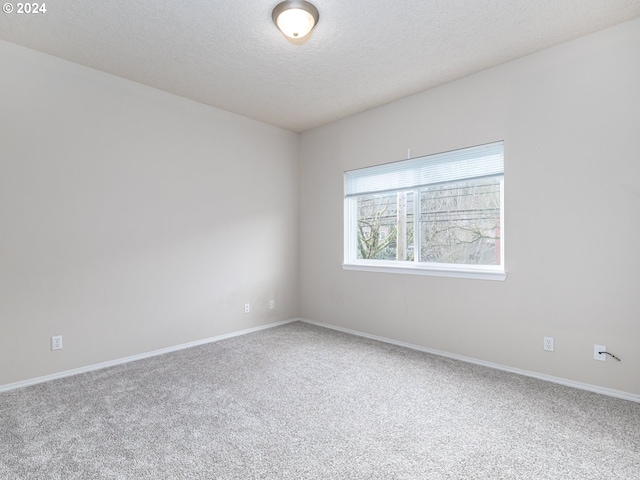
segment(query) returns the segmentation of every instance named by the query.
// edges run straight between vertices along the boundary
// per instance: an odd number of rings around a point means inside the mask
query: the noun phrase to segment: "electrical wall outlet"
[[[606,352],[606,347],[607,346],[594,344],[594,359],[597,360],[602,361],[606,361],[607,356],[604,352]]]
[[[244,313],[246,314],[250,313],[250,304],[248,303],[244,305]]]
[[[273,299],[271,299],[269,303],[269,307],[270,309],[274,309],[275,307],[275,300]]]
[[[51,337],[51,350],[58,350],[63,348],[62,340],[62,336],[60,334],[59,336],[55,336]]]
[[[554,341],[553,337],[543,337],[543,350],[553,352],[554,350]]]

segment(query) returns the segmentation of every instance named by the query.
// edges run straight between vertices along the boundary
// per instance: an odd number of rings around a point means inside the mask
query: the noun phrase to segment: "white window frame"
[[[385,273],[424,275],[504,281],[506,277],[504,249],[505,245],[504,212],[504,150],[503,141],[489,144],[453,151],[345,172],[344,223],[344,258],[343,269]],[[500,265],[483,265],[428,263],[419,261],[420,241],[420,228],[417,222],[414,227],[414,261],[357,259],[357,198],[362,195],[394,191],[414,192],[414,221],[420,218],[420,189],[430,184],[486,177],[500,177]],[[475,167],[484,161],[487,171]]]

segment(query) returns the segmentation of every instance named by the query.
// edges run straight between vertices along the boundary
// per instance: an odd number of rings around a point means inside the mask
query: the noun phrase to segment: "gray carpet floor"
[[[621,400],[364,339],[301,323],[292,324],[131,363],[0,394],[0,479],[510,479],[640,479],[640,404]]]

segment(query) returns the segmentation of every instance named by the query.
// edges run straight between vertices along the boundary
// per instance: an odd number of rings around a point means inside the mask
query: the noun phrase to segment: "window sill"
[[[507,276],[506,272],[499,270],[455,268],[438,268],[421,266],[417,266],[413,264],[404,265],[400,265],[393,263],[380,263],[376,262],[376,264],[366,263],[359,263],[343,264],[342,267],[345,270],[400,274],[420,275],[444,277],[487,280],[500,281],[504,281]]]

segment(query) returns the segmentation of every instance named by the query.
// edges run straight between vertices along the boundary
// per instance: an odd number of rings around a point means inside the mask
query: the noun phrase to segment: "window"
[[[345,255],[343,268],[350,269],[505,280],[506,275],[504,269],[503,142],[484,145],[345,172]]]

